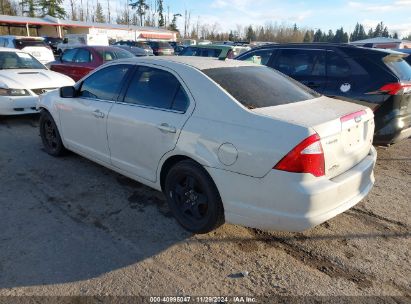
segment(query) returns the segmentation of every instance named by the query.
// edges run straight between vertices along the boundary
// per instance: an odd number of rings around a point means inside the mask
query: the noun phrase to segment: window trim
[[[193,103],[195,106],[194,98],[192,98],[191,92],[188,88],[186,84],[177,73],[173,70],[163,66],[155,64],[139,63],[134,65],[134,70],[129,76],[127,80],[127,84],[123,86],[116,103],[130,106],[150,109],[157,110],[179,114],[186,114],[189,110]],[[184,90],[188,100],[188,104],[186,110],[182,111],[157,107],[153,106],[141,105],[134,104],[125,102],[125,97],[129,88],[131,84],[131,80],[132,80],[136,73],[138,73],[139,67],[145,67],[162,70],[170,73],[179,81],[180,85]],[[174,103],[175,95],[172,103]]]
[[[120,86],[117,93],[115,93],[112,100],[96,98],[86,97],[80,96],[76,96],[76,98],[87,100],[97,101],[101,102],[110,103],[116,103],[119,99],[124,88],[128,83],[130,79],[130,74],[134,75],[135,65],[124,63],[120,64],[114,64],[106,66],[97,70],[96,70],[80,83],[77,89],[77,94],[75,95],[79,94],[81,89],[82,89],[84,82],[98,72],[115,66],[125,66],[129,67],[129,69],[126,74],[122,82],[123,82]]]

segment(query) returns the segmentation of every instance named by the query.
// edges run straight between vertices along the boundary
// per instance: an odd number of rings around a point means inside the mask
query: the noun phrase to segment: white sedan
[[[0,48],[0,115],[14,115],[36,113],[36,104],[38,100],[38,95],[42,94],[48,91],[65,86],[69,86],[74,84],[73,80],[66,76],[49,70],[30,54],[14,49]]]
[[[195,233],[207,232],[226,222],[268,230],[301,231],[317,225],[354,206],[368,194],[374,183],[373,170],[376,159],[376,152],[372,145],[374,127],[373,112],[366,107],[321,96],[302,85],[267,67],[239,61],[192,57],[167,57],[125,59],[104,65],[72,87],[65,87],[41,96],[39,106],[42,111],[40,122],[40,132],[46,152],[57,157],[68,149],[148,186],[164,192],[171,210],[181,226]]]

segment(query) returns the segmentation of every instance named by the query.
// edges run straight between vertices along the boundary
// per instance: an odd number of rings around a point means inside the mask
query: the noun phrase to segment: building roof
[[[143,32],[155,32],[168,33],[170,34],[175,33],[166,29],[153,27],[143,27],[131,25],[110,24],[106,23],[102,23],[88,22],[67,20],[55,18],[50,16],[46,16],[42,18],[34,18],[30,17],[18,16],[0,15],[0,24],[4,23],[9,24],[18,24],[41,25],[59,26],[74,27],[97,28],[109,29],[126,30],[131,30]]]
[[[404,40],[391,38],[383,37],[377,37],[373,38],[361,40],[351,42],[351,44],[370,44],[379,43],[377,44],[384,43],[411,43],[411,41]]]

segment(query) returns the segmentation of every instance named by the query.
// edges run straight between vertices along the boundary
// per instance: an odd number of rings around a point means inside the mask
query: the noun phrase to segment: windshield
[[[270,68],[262,66],[245,66],[241,67],[233,67],[209,69],[202,71],[220,85],[224,89],[238,101],[246,107],[250,109],[268,107],[291,103],[312,99],[320,96],[319,94],[286,76]]]
[[[21,52],[0,52],[0,69],[45,69],[47,68],[43,65],[32,56],[29,54]]]
[[[43,40],[27,39],[15,39],[14,42],[16,48],[18,49],[22,49],[26,47],[46,47],[46,45]]]
[[[395,75],[400,78],[398,79],[401,81],[410,81],[411,79],[411,66],[400,56],[386,56],[384,59],[384,63],[389,67],[391,71],[393,71]]]

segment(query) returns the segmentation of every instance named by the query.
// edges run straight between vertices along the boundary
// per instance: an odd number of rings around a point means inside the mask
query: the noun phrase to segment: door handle
[[[176,131],[177,131],[175,127],[171,126],[166,123],[162,123],[162,124],[157,126],[157,128],[161,130],[162,131],[170,133],[176,133]]]
[[[99,110],[95,110],[93,113],[93,116],[97,118],[104,118],[105,116],[105,114]]]

